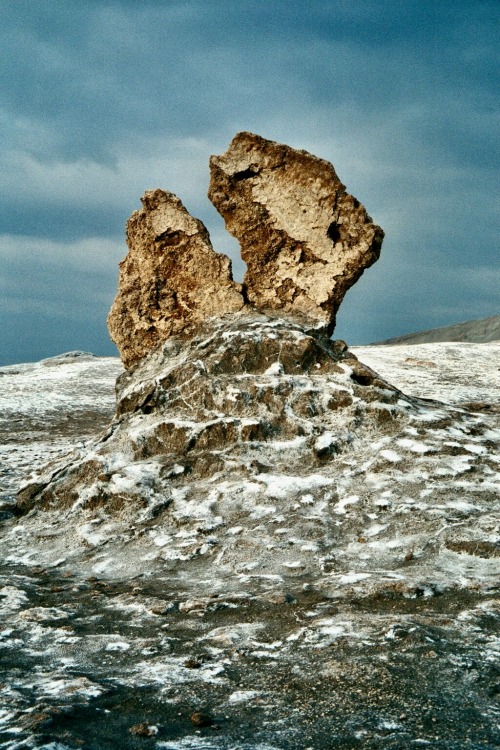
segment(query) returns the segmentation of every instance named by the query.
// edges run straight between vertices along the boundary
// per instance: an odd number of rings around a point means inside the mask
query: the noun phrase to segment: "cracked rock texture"
[[[23,513],[35,504],[44,508],[73,506],[94,509],[101,506],[119,511],[145,508],[145,517],[156,517],[172,504],[171,487],[183,486],[190,496],[179,501],[179,508],[191,503],[189,513],[199,526],[207,511],[207,483],[229,474],[241,488],[253,477],[271,470],[271,455],[285,457],[288,469],[298,460],[298,474],[314,473],[324,460],[351,444],[346,424],[358,427],[353,395],[356,389],[393,404],[398,393],[352,355],[342,342],[332,342],[326,337],[308,335],[299,324],[252,313],[206,321],[189,341],[173,336],[131,372],[126,372],[117,380],[117,408],[115,421],[98,444],[86,453],[82,461],[73,461],[46,484],[36,483],[20,493],[19,506]],[[368,407],[369,420],[377,424],[387,413]],[[341,420],[338,435],[326,429],[335,423]],[[222,515],[231,515],[231,501]],[[188,521],[181,512],[183,525]]]
[[[384,234],[382,229],[372,222],[365,209],[354,197],[347,193],[331,164],[304,151],[270,141],[247,132],[235,135],[225,155],[210,157],[211,177],[209,197],[225,220],[228,231],[239,240],[247,271],[244,282],[249,302],[262,311],[278,310],[326,327],[331,334],[334,328],[336,313],[345,294],[367,268],[378,259]]]
[[[202,222],[192,217],[179,199],[172,193],[157,189],[145,192],[142,198],[143,208],[133,213],[127,224],[128,255],[120,264],[119,289],[108,318],[108,327],[112,339],[116,344],[126,368],[134,367],[144,356],[156,348],[172,334],[191,334],[200,322],[211,316],[219,316],[239,310],[244,305],[239,285],[233,282],[230,259],[213,251],[208,232]]]

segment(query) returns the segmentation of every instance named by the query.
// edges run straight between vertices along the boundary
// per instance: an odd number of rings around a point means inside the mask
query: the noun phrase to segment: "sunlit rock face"
[[[208,232],[202,222],[192,217],[175,194],[161,190],[146,191],[142,199],[143,209],[133,213],[127,224],[128,256],[121,262],[118,292],[108,318],[108,326],[111,337],[118,347],[125,367],[134,367],[140,359],[156,348],[172,334],[191,334],[198,323],[211,315],[218,316],[239,310],[243,305],[240,287],[232,279],[230,259],[213,251]]]
[[[209,197],[225,220],[228,231],[239,240],[243,259],[247,265],[244,286],[249,302],[262,311],[275,310],[304,319],[333,331],[336,313],[345,294],[367,268],[378,259],[384,234],[381,228],[372,222],[365,209],[352,195],[348,194],[331,164],[304,151],[270,141],[252,133],[242,132],[235,136],[225,154],[210,157],[211,176]]]

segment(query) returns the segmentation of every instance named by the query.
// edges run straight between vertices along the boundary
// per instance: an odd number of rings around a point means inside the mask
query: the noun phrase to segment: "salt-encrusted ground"
[[[494,405],[498,410],[500,403],[500,340],[486,344],[462,343],[451,342],[430,344],[354,347],[353,351],[358,355],[360,359],[406,393],[411,395],[438,400],[451,404],[479,404]]]
[[[106,427],[112,411],[113,380],[120,369],[118,361],[82,358],[0,369],[0,449],[4,499],[0,601],[3,623],[0,633],[2,664],[0,748],[103,749],[120,747],[257,749],[396,748],[485,749],[499,746],[500,689],[498,580],[499,576],[498,418],[500,345],[434,345],[356,348],[356,355],[407,394],[473,407],[459,411],[442,404],[420,402],[408,409],[398,432],[384,426],[357,434],[354,450],[347,446],[332,461],[302,475],[291,464],[279,474],[259,469],[246,484],[227,481],[222,493],[231,518],[236,512],[228,497],[243,506],[237,523],[202,529],[215,513],[209,503],[191,523],[189,497],[175,534],[161,516],[131,529],[100,512],[88,520],[67,511],[9,519],[9,501],[20,482],[57,454]],[[210,714],[216,725],[197,729],[188,718],[198,708]],[[261,375],[269,386],[287,375],[272,367]],[[327,447],[331,426],[315,438],[318,455]],[[128,729],[147,721],[151,737],[139,737]],[[293,451],[297,448],[275,445],[269,449]],[[66,550],[59,529],[67,529]],[[327,497],[335,475],[335,493]],[[347,370],[344,387],[352,387]]]
[[[0,500],[13,496],[18,491],[19,485],[51,460],[84,443],[86,439],[96,434],[111,420],[115,406],[115,379],[122,370],[120,361],[116,358],[100,358],[80,352],[74,352],[39,362],[0,367]]]

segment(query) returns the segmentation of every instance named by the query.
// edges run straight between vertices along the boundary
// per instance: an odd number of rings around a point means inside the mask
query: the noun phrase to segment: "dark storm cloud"
[[[123,253],[123,225],[145,188],[160,186],[174,191],[209,227],[215,247],[236,257],[235,242],[224,233],[222,221],[206,199],[209,154],[223,151],[236,130],[246,129],[309,150],[333,162],[340,177],[387,232],[381,260],[349,294],[339,316],[339,334],[356,341],[379,339],[405,331],[498,313],[498,299],[490,283],[497,272],[497,223],[494,211],[497,122],[497,4],[492,2],[322,2],[195,0],[184,2],[64,1],[41,3],[19,1],[2,4],[3,73],[0,126],[4,148],[0,155],[2,329],[0,361],[39,356],[39,341],[50,342],[51,319],[55,346],[72,339],[71,348],[83,348],[83,338],[98,352],[111,351],[103,322],[116,285],[116,258]],[[42,336],[33,311],[41,307],[46,325]],[[95,245],[108,260],[96,268]],[[241,276],[243,266],[239,260],[234,271]]]

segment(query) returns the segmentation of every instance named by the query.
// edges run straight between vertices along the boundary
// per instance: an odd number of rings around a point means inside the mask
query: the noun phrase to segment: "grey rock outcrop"
[[[347,349],[293,321],[249,312],[205,321],[189,340],[175,335],[117,380],[117,416],[106,432],[59,463],[19,492],[16,509],[33,526],[38,554],[56,561],[69,553],[86,561],[90,545],[95,562],[101,549],[108,575],[136,575],[160,569],[183,581],[239,581],[240,573],[295,581],[299,586],[306,580],[338,591],[339,577],[361,569],[364,591],[387,586],[384,570],[395,571],[399,589],[410,596],[423,579],[448,587],[451,575],[447,549],[440,555],[429,539],[456,544],[493,541],[485,530],[496,526],[498,504],[492,481],[495,469],[494,416],[404,395],[360,361]],[[19,556],[31,543],[25,531],[6,540]],[[55,516],[60,532],[41,539]],[[444,523],[459,517],[458,537],[453,523]],[[454,579],[463,586],[461,567]],[[407,552],[412,564],[403,570]],[[477,526],[480,512],[485,526]]]
[[[208,232],[202,222],[192,217],[179,199],[172,193],[157,189],[146,192],[142,198],[143,209],[133,213],[127,224],[128,255],[120,264],[119,289],[108,318],[108,326],[111,337],[118,347],[125,367],[133,367],[145,356],[173,334],[191,334],[200,322],[211,316],[218,316],[241,309],[244,305],[239,286],[232,279],[230,259],[213,251]]]
[[[275,310],[304,319],[333,331],[336,313],[345,293],[357,280],[365,269],[378,259],[384,234],[381,228],[372,222],[365,209],[354,197],[347,193],[331,164],[304,151],[270,141],[251,133],[243,132],[235,136],[225,154],[210,157],[211,177],[209,197],[225,220],[228,231],[239,240],[243,259],[247,265],[244,285],[249,302],[262,311]]]
[[[463,322],[453,325],[406,334],[375,343],[386,345],[409,344],[420,344],[442,342],[459,342],[486,343],[500,340],[500,315],[496,315],[491,317]]]

